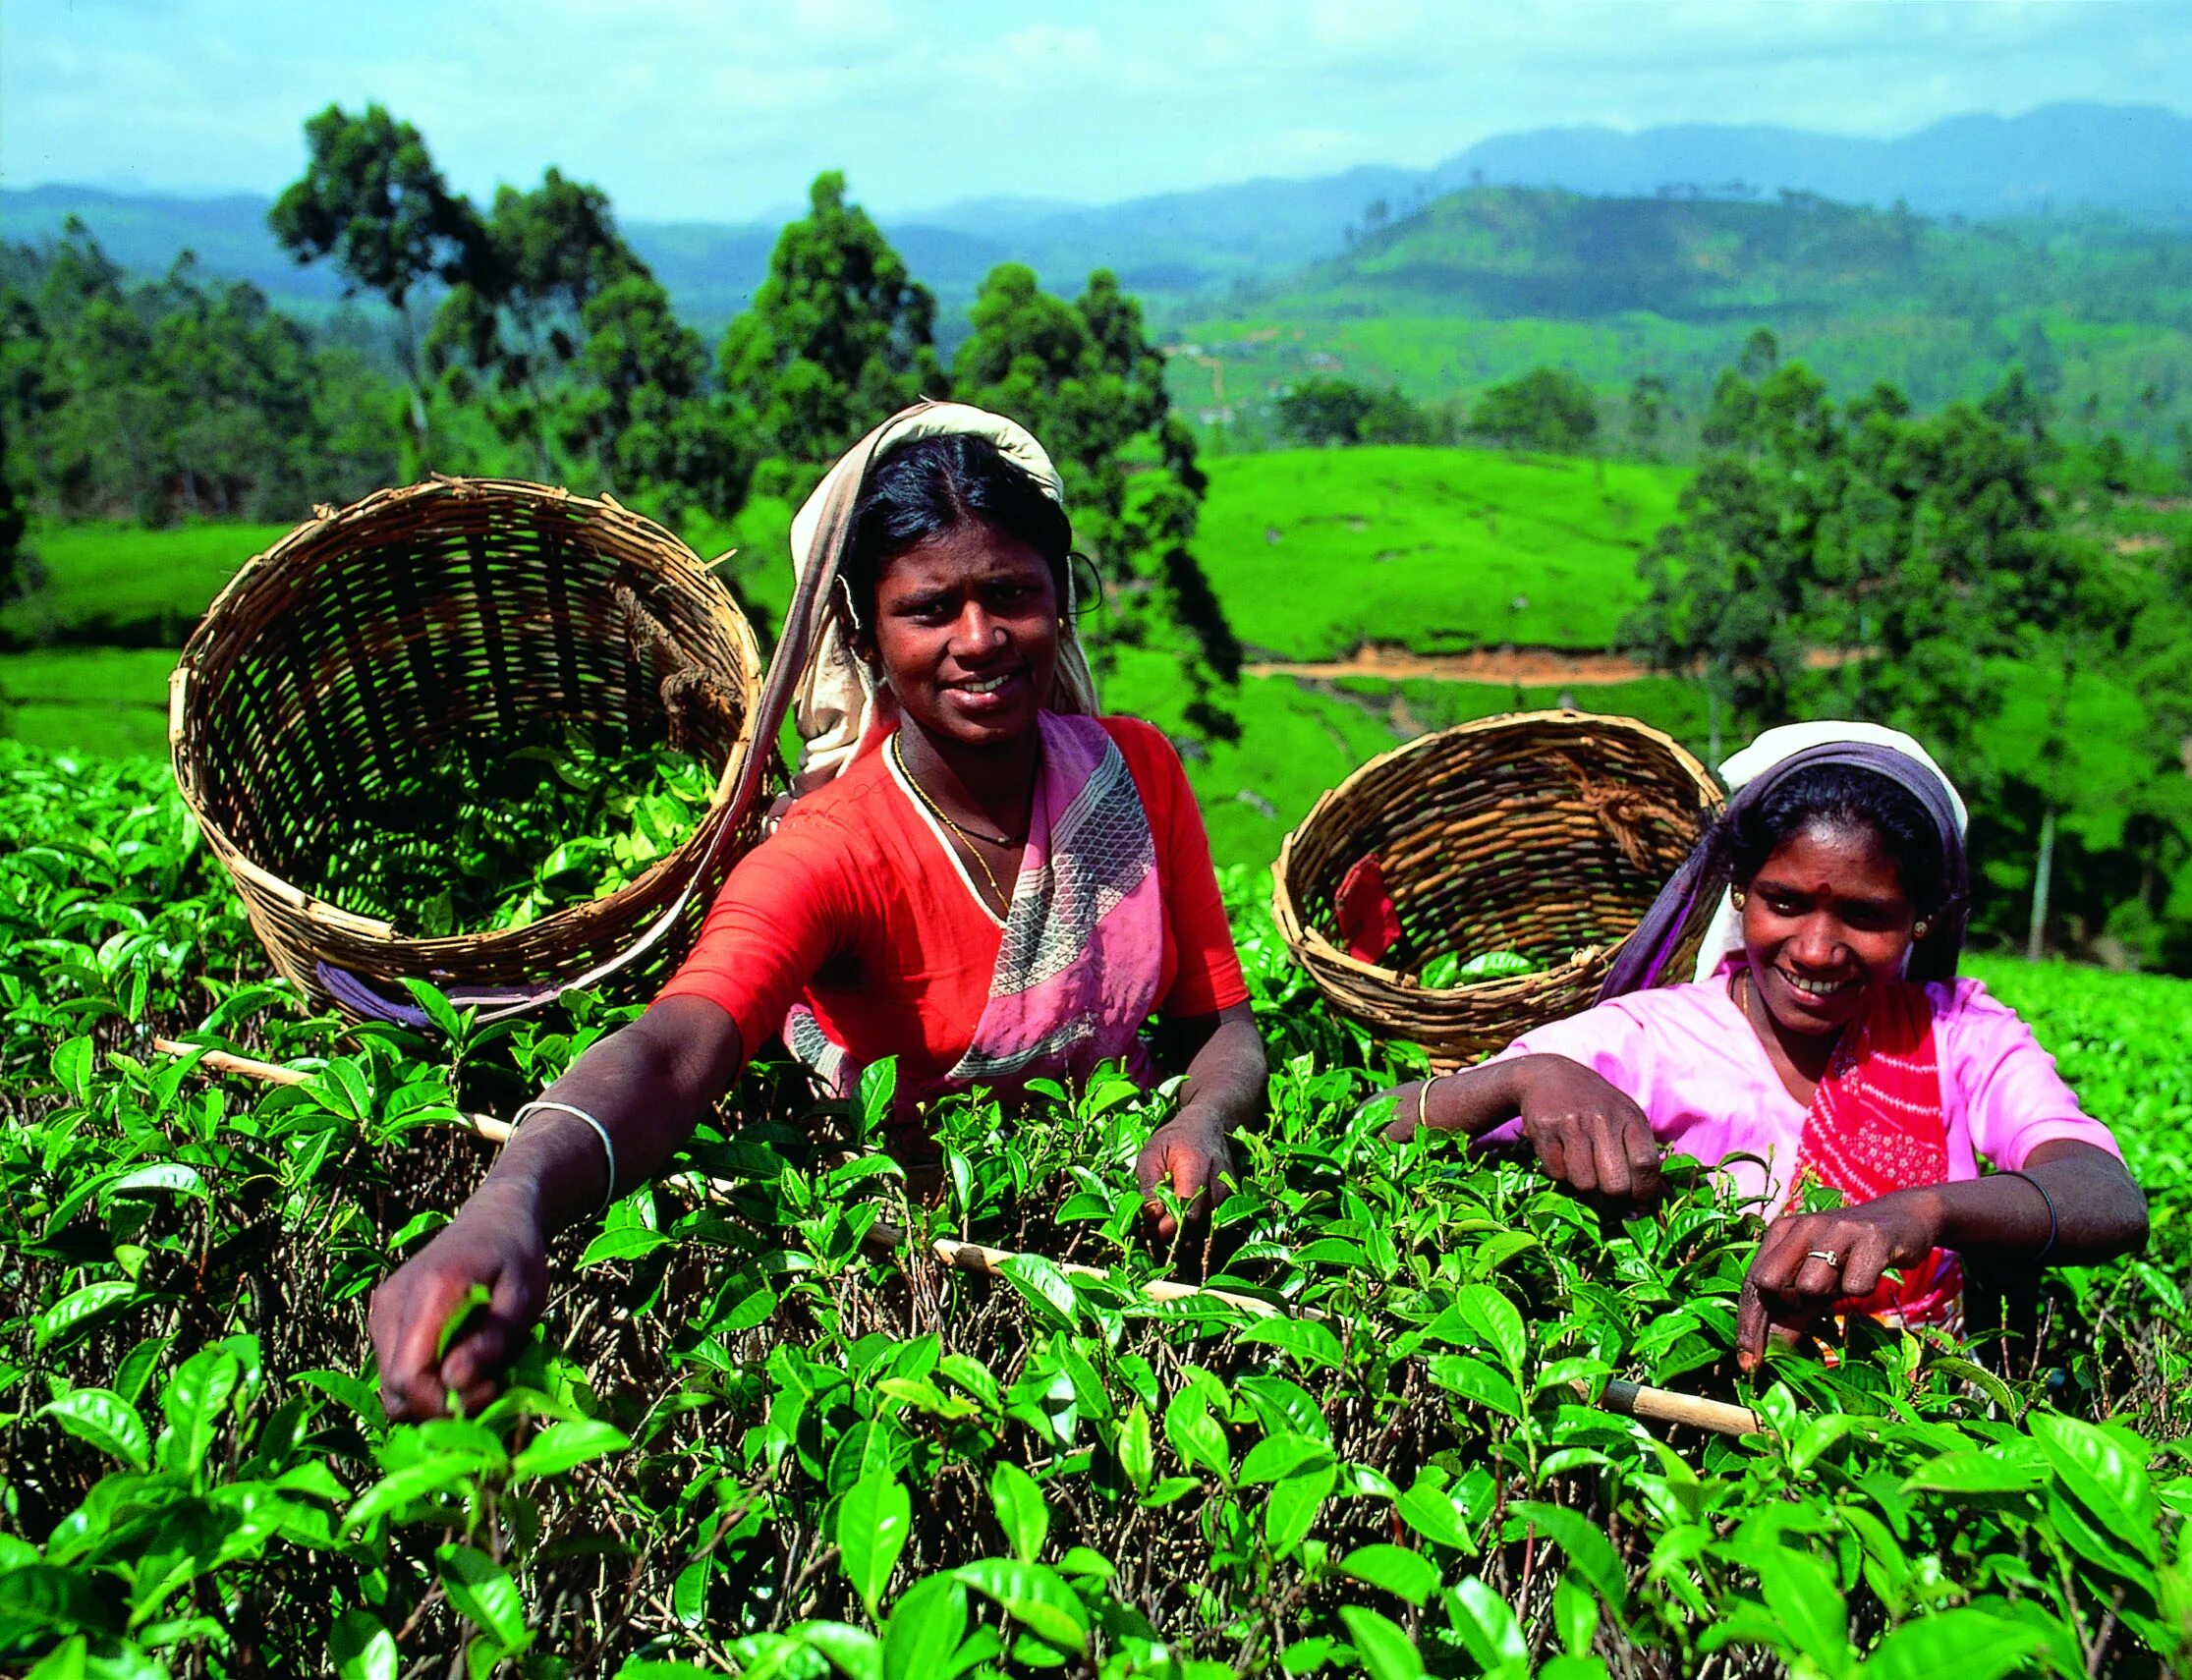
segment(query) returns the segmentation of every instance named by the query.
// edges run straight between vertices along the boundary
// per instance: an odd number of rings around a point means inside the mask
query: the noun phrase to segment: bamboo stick
[[[1598,1402],[1610,1412],[1640,1420],[1686,1426],[1736,1437],[1763,1431],[1758,1416],[1749,1408],[1621,1379],[1609,1379]],[[231,1053],[156,1036],[153,1047],[171,1055],[199,1054],[198,1067],[277,1085],[294,1086],[310,1080],[312,1074]],[[1140,1286],[1145,1298],[1161,1301],[1207,1297],[1260,1317],[1292,1316],[1323,1321],[1328,1316],[1312,1308],[1286,1309],[1260,1298],[1165,1279],[1148,1279]],[[1023,1257],[1019,1253],[957,1239],[936,1238],[928,1246],[935,1259],[948,1266],[990,1276],[1003,1276],[1003,1261]],[[910,1234],[901,1227],[880,1222],[870,1227],[865,1239],[871,1246],[895,1250],[910,1246]],[[463,1123],[472,1133],[496,1144],[506,1142],[512,1127],[485,1115],[463,1115]],[[735,1188],[726,1182],[698,1174],[679,1175],[711,1200],[727,1200]],[[1100,1268],[1075,1262],[1050,1261],[1065,1276],[1104,1280],[1109,1274]],[[1588,1401],[1588,1386],[1577,1382],[1576,1390]]]

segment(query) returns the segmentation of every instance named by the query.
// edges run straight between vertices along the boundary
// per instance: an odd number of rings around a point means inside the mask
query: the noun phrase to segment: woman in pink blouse
[[[1770,730],[1723,766],[1731,802],[1625,945],[1595,1008],[1529,1033],[1482,1065],[1397,1090],[1390,1137],[1405,1139],[1421,1124],[1492,1144],[1526,1142],[1556,1182],[1621,1204],[1657,1198],[1662,1148],[1719,1164],[1771,1220],[1738,1306],[1738,1362],[1755,1367],[1769,1333],[1801,1334],[1830,1316],[1862,1311],[1899,1324],[1954,1323],[1966,1254],[2012,1261],[2092,1263],[2139,1249],[2146,1236],[2146,1206],[2107,1127],[2085,1115],[2025,1024],[1976,981],[1956,978],[1968,903],[1963,803],[1931,757],[1908,736],[1863,724],[1830,723]],[[1656,983],[1695,906],[1719,896],[1692,984]]]

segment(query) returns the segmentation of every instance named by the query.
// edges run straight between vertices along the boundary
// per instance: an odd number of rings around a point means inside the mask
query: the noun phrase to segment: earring
[[[1744,909],[1747,901],[1747,893],[1742,889],[1738,888],[1731,891],[1730,895],[1732,907],[1739,912]]]
[[[1928,934],[1930,924],[1926,919],[1920,919],[1914,924],[1913,934],[1915,939],[1924,939]]]

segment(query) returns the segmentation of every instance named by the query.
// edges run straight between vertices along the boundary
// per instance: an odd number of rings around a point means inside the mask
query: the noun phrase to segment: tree
[[[605,194],[548,169],[539,188],[529,192],[500,186],[474,262],[442,303],[425,348],[430,369],[457,378],[460,401],[475,394],[468,370],[490,382],[489,415],[503,436],[533,443],[538,477],[551,476],[550,440],[555,430],[556,382],[580,354],[587,307],[608,287],[647,270],[620,237]]]
[[[846,203],[844,176],[827,171],[812,184],[809,215],[784,227],[772,252],[767,275],[747,310],[731,323],[720,349],[720,371],[733,428],[759,457],[816,465],[840,454],[880,420],[923,395],[941,395],[946,383],[933,345],[935,304],[863,209]]]
[[[1510,447],[1571,452],[1586,448],[1598,430],[1596,400],[1590,386],[1569,370],[1540,366],[1519,377],[1488,389],[1471,412],[1466,427],[1470,432]]]
[[[1648,459],[1658,459],[1658,446],[1664,420],[1672,407],[1669,387],[1663,378],[1657,374],[1645,373],[1637,376],[1630,388],[1627,407],[1627,426],[1630,443],[1638,453]]]
[[[249,283],[207,284],[187,253],[159,281],[128,283],[81,224],[74,224],[0,300],[0,412],[14,449],[7,467],[18,486],[63,517],[130,513],[154,522],[181,512],[258,518],[292,517],[315,500],[345,500],[392,476],[400,445],[387,384],[347,350],[319,347],[305,326],[276,309]]]
[[[1368,443],[1424,444],[1451,442],[1450,420],[1409,400],[1398,388],[1377,389],[1322,375],[1304,380],[1278,399],[1276,409],[1281,433],[1303,443],[1313,445]]]
[[[304,175],[282,192],[268,215],[270,230],[301,264],[331,257],[353,291],[372,291],[386,300],[399,315],[398,354],[412,388],[412,424],[422,464],[430,453],[430,436],[420,364],[418,324],[413,311],[415,294],[427,281],[456,284],[478,272],[486,238],[470,201],[450,191],[418,131],[375,103],[355,119],[333,103],[304,125],[309,156]]]
[[[734,505],[737,455],[703,394],[707,357],[699,335],[678,321],[665,290],[645,271],[626,274],[587,303],[581,322],[586,337],[576,364],[582,383],[562,412],[564,445],[593,458],[621,494],[642,493],[659,515],[672,516],[697,501],[721,509]]]
[[[1312,445],[1356,443],[1361,440],[1361,428],[1377,401],[1370,390],[1341,379],[1321,377],[1304,380],[1277,399],[1276,412],[1281,433],[1299,442]]]
[[[8,429],[6,418],[0,415],[0,603],[10,599],[17,591],[22,540],[27,529],[26,513],[17,496],[11,475],[6,471]]]
[[[1768,328],[1760,327],[1753,330],[1746,340],[1737,362],[1737,370],[1747,379],[1758,381],[1772,373],[1779,366],[1780,355],[1777,337]]]
[[[1170,411],[1161,356],[1146,335],[1139,306],[1107,271],[1096,272],[1074,304],[1041,291],[1031,268],[1010,262],[994,269],[984,282],[972,311],[973,333],[960,348],[953,367],[960,398],[1017,418],[1042,440],[1061,470],[1080,543],[1096,555],[1104,577],[1112,639],[1168,652],[1179,660],[1193,697],[1187,720],[1204,734],[1230,738],[1238,732],[1217,692],[1237,679],[1241,651],[1191,548],[1207,481],[1197,463],[1193,434]]]
[[[1838,409],[1802,364],[1782,364],[1757,382],[1733,368],[1720,377],[1714,409],[1723,442],[1680,498],[1680,522],[1662,531],[1640,565],[1648,601],[1622,624],[1620,641],[1659,669],[1695,673],[1707,686],[1716,751],[1725,718],[1756,727],[1819,713],[1871,719],[1910,730],[1959,769],[1997,887],[2030,887],[2027,948],[2040,949],[2067,868],[2089,925],[2122,907],[2153,944],[2174,899],[2155,883],[2184,854],[2192,807],[2176,756],[2192,720],[2192,675],[2141,636],[2192,632],[2192,612],[2179,617],[2166,565],[2142,582],[2100,545],[2057,530],[2037,471],[2049,448],[2026,388],[2009,381],[1985,412],[1960,403],[1921,420],[1893,387],[1882,386]],[[2141,847],[2138,891],[2126,893],[2127,868],[2108,876],[2102,860]],[[2128,666],[2146,673],[2138,689],[2116,678]]]

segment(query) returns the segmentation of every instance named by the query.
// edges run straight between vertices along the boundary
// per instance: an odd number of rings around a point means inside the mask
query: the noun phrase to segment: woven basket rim
[[[1493,977],[1453,987],[1424,987],[1412,974],[1357,958],[1337,946],[1295,906],[1291,868],[1296,841],[1312,829],[1329,807],[1345,799],[1359,784],[1392,764],[1471,737],[1552,723],[1608,729],[1635,736],[1665,750],[1710,802],[1721,797],[1720,790],[1701,761],[1669,734],[1630,716],[1555,708],[1496,714],[1430,731],[1371,758],[1322,795],[1284,838],[1272,866],[1274,919],[1285,941],[1299,959],[1306,953],[1342,972],[1419,998],[1494,1003],[1520,999],[1580,977],[1591,965],[1602,963],[1618,943],[1583,946],[1560,964],[1526,975]]]
[[[198,662],[238,604],[293,570],[306,571],[322,556],[298,554],[347,526],[363,525],[415,502],[498,499],[574,509],[628,528],[639,538],[684,555],[712,582],[714,562],[705,562],[672,531],[605,494],[591,497],[534,480],[436,475],[410,485],[383,487],[340,508],[317,503],[310,516],[242,565],[212,600],[186,642],[170,678],[170,768],[187,809],[231,872],[249,873],[259,888],[285,901],[313,925],[381,942],[395,959],[423,962],[454,960],[523,935],[534,940],[555,934],[650,884],[706,840],[711,824],[736,819],[727,808],[744,760],[766,745],[757,741],[762,673],[759,644],[747,613],[726,590],[726,605],[741,664],[740,728],[705,809],[677,847],[613,892],[566,905],[521,927],[420,937],[303,889],[256,862],[206,811],[184,752],[190,684]]]

